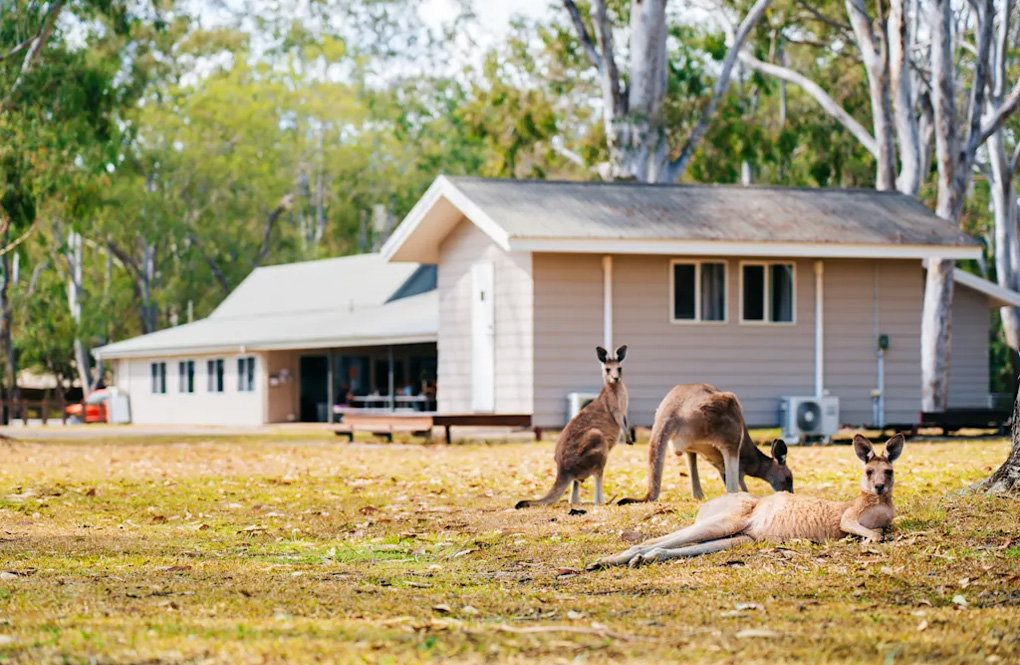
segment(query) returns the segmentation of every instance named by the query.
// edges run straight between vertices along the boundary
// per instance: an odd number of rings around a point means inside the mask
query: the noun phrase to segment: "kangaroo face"
[[[869,441],[859,434],[854,437],[854,449],[857,456],[864,462],[865,466],[860,485],[863,492],[870,494],[883,495],[891,492],[894,484],[894,475],[892,463],[901,455],[904,442],[903,435],[897,435],[886,442],[884,455],[877,455]]]
[[[622,363],[626,354],[627,346],[624,345],[618,348],[614,357],[610,357],[607,351],[602,346],[596,347],[597,356],[599,361],[603,367],[603,379],[606,384],[611,385],[622,382],[623,378],[623,372]]]
[[[773,488],[774,492],[793,492],[793,475],[786,463],[788,449],[786,443],[781,439],[777,439],[773,442],[771,450],[772,458],[771,466],[768,475],[769,481]]]

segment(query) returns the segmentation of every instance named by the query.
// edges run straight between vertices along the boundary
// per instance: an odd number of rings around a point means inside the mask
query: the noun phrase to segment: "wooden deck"
[[[431,438],[434,427],[443,427],[446,443],[451,443],[451,428],[456,426],[477,427],[531,427],[531,414],[444,414],[425,412],[397,413],[379,413],[348,411],[343,414],[341,422],[333,427],[335,434],[353,440],[355,432],[368,432],[392,441],[394,433],[409,433],[414,436]],[[536,439],[541,439],[542,428],[534,428]]]

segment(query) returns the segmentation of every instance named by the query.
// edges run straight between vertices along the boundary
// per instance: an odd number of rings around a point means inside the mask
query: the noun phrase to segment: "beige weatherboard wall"
[[[439,410],[470,411],[472,366],[469,276],[472,264],[491,261],[496,270],[497,411],[531,413],[535,426],[556,427],[566,422],[569,393],[597,391],[602,386],[594,346],[629,344],[625,375],[629,387],[631,421],[649,426],[660,399],[676,383],[709,382],[739,395],[751,425],[777,425],[780,398],[824,394],[840,397],[842,421],[857,424],[873,423],[877,411],[873,392],[881,388],[883,423],[917,423],[921,406],[920,325],[923,296],[923,260],[929,256],[973,259],[981,254],[979,245],[905,195],[864,191],[505,181],[440,177],[381,249],[387,259],[438,264],[439,323]],[[951,406],[987,402],[987,311],[1005,298],[1020,304],[1020,294],[1010,292],[987,296],[988,282],[980,280],[957,286],[957,316],[968,317],[954,341],[953,354],[986,365],[983,371],[961,366],[951,374]],[[703,262],[725,263],[725,320],[697,322],[672,320],[672,265]],[[794,273],[794,320],[772,323],[744,321],[741,313],[744,264],[791,263]],[[878,335],[888,335],[889,347],[884,353],[884,385],[878,385]]]

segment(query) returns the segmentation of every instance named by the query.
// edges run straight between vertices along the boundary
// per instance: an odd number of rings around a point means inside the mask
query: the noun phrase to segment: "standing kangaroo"
[[[687,453],[690,470],[691,493],[696,500],[704,499],[697,467],[697,454],[705,457],[719,472],[725,483],[727,492],[748,491],[744,481],[745,474],[765,480],[771,484],[774,491],[793,492],[793,476],[786,464],[787,448],[783,441],[777,439],[772,446],[772,457],[761,453],[750,438],[739,402],[734,394],[720,391],[709,384],[676,385],[665,397],[656,411],[650,440],[648,490],[644,498],[625,498],[620,500],[619,505],[656,501],[660,493],[667,445],[677,454]]]
[[[706,503],[701,509],[693,525],[662,537],[646,541],[616,556],[603,559],[591,565],[590,569],[612,566],[691,557],[721,551],[740,544],[760,540],[779,542],[797,538],[820,542],[838,539],[850,534],[862,536],[868,542],[881,542],[883,535],[876,530],[886,528],[892,521],[894,514],[892,492],[894,483],[892,463],[902,454],[904,440],[901,434],[886,441],[884,455],[877,455],[870,441],[858,434],[853,441],[855,454],[865,464],[858,497],[852,501],[841,502],[785,493],[777,493],[761,498],[744,493],[724,495]]]
[[[557,466],[557,475],[552,489],[540,499],[519,501],[514,508],[519,509],[536,505],[545,505],[553,503],[561,497],[568,485],[572,485],[570,503],[579,503],[580,483],[590,476],[594,475],[594,505],[603,503],[603,472],[611,450],[621,436],[629,444],[634,444],[627,419],[628,395],[623,379],[622,363],[626,354],[627,346],[621,346],[616,351],[614,359],[601,347],[596,348],[598,360],[602,364],[604,385],[596,399],[588,404],[575,415],[563,430],[557,442],[554,458]]]

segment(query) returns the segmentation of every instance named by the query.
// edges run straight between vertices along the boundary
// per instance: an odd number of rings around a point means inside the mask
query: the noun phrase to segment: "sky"
[[[552,0],[471,0],[472,7],[489,39],[497,40],[505,36],[513,19],[517,15],[532,18],[547,16],[551,10]],[[455,18],[458,12],[458,3],[453,0],[427,0],[423,14],[437,25]]]

